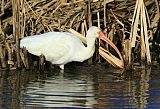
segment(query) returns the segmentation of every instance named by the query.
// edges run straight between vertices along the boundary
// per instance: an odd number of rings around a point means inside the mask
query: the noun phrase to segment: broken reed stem
[[[25,4],[24,0],[21,0],[21,9],[22,7],[21,11],[22,10],[20,18],[21,21],[20,26],[20,37],[18,38],[23,38],[24,36],[26,24],[26,19],[25,10],[26,12],[25,8]]]
[[[5,51],[2,46],[1,44],[0,47],[0,54],[1,64],[2,68],[6,68],[6,67],[5,54],[4,56],[5,52],[4,54]]]
[[[20,32],[20,0],[12,0],[12,4],[13,16],[13,33],[14,39],[16,43],[16,53],[17,63],[17,67],[20,68],[21,67],[20,60],[20,53],[19,48],[20,50],[19,46],[19,42]]]
[[[101,47],[99,49],[99,54],[107,61],[115,67],[118,68],[123,69],[124,67],[124,65],[123,60],[119,60],[118,58],[113,55],[108,51]]]
[[[0,15],[1,17],[4,13],[4,0],[1,1],[1,6]]]
[[[27,69],[31,68],[29,67],[28,54],[28,50],[27,52],[26,48],[22,48],[21,50],[20,48],[20,56],[24,66],[25,66],[26,70]]]
[[[144,29],[143,20],[142,16],[140,17],[141,27],[141,34],[140,39],[141,45],[140,43],[141,48],[140,46],[141,50],[141,63],[143,64],[145,61],[145,51],[146,53],[145,47],[144,36],[144,32],[143,27]]]
[[[148,26],[150,23],[149,17],[147,17],[148,15],[146,10],[145,9],[144,1],[142,0],[137,0],[136,3],[136,4],[133,17],[132,20],[132,26],[130,35],[131,43],[130,50],[132,50],[132,47],[135,47],[136,45],[138,33],[138,29],[139,29],[138,25],[142,26],[140,28],[140,43],[141,45],[140,44],[141,48],[141,62],[144,62],[142,61],[147,60],[147,64],[150,64],[151,62],[150,50],[149,45],[148,30],[149,27]],[[131,53],[132,51],[130,51],[130,59],[131,57],[130,61],[133,60],[131,56]]]
[[[98,26],[100,29],[100,15],[98,11],[97,14]],[[98,58],[98,62],[100,63],[100,56],[99,54],[98,56],[99,52],[96,57]],[[99,45],[98,45],[100,48],[100,39],[98,39],[99,41]]]
[[[107,25],[106,24],[106,10],[107,12],[106,5],[106,0],[104,0],[104,27],[105,29]]]
[[[88,23],[90,28],[92,25],[92,19],[91,6],[91,0],[88,0]]]
[[[45,59],[45,57],[42,53],[39,58],[39,70],[44,70],[45,66],[44,67],[45,63],[44,65]]]
[[[12,55],[12,51],[8,42],[6,42],[6,46],[8,53],[8,63],[10,68],[14,65]]]
[[[24,55],[25,59],[26,69],[29,69],[30,68],[28,58],[28,52],[26,48],[24,48],[23,52],[24,50]]]
[[[88,19],[89,29],[92,25],[92,20],[91,7],[91,0],[88,0],[88,6],[87,4],[88,8]],[[92,56],[89,60],[88,58],[88,64],[92,64]]]

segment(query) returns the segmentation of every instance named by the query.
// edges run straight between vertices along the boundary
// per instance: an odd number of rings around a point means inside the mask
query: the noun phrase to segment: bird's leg
[[[64,70],[64,65],[59,65],[60,69]]]
[[[42,53],[39,58],[39,68],[40,70],[44,70],[44,66],[45,62],[44,64],[45,60],[45,57]]]
[[[63,74],[64,73],[64,69],[60,69],[60,73]]]
[[[59,65],[60,69],[60,73],[62,73],[63,75],[64,71],[64,65]]]

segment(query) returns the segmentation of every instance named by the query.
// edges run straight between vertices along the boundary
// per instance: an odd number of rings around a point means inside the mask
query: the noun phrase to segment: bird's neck
[[[87,46],[85,51],[86,59],[87,59],[93,56],[93,55],[95,51],[95,38],[87,38]]]
[[[87,45],[86,49],[89,51],[91,51],[95,46],[95,40],[97,39],[93,38],[87,37]]]
[[[83,49],[79,50],[79,52],[77,52],[75,58],[76,56],[75,61],[78,61],[83,62],[83,61],[88,59],[93,56],[93,55],[95,51],[95,38],[90,37],[86,37],[87,39],[87,47],[84,46]]]

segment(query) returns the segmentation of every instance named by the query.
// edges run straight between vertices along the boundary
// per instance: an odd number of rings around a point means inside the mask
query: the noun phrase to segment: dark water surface
[[[20,71],[0,72],[0,109],[62,109],[82,109],[86,108],[93,109],[154,109],[160,109],[160,67],[149,67],[145,69],[135,69],[134,71],[130,71],[126,72],[122,75],[120,75],[121,71],[119,70],[106,68],[100,65],[93,65],[91,66],[82,66],[66,67],[64,74],[59,72],[58,70],[52,70],[40,72],[38,71]]]

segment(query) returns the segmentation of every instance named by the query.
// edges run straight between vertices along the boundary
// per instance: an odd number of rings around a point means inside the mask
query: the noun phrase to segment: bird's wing
[[[42,54],[43,49],[45,49],[46,44],[49,44],[49,40],[51,36],[51,34],[47,33],[39,35],[30,36],[23,38],[20,42],[20,46],[21,48],[26,47],[26,48],[30,53],[38,56]]]
[[[77,37],[72,34],[65,32],[60,36],[59,34],[59,37],[57,37],[52,40],[51,39],[51,43],[55,43],[54,44],[50,46],[49,44],[47,48],[44,52],[48,54],[45,54],[46,60],[50,61],[54,64],[65,64],[69,62],[73,61],[75,54],[74,56],[75,52],[78,52],[76,51],[81,50],[76,48],[81,48],[83,45],[81,41]]]
[[[70,57],[68,56],[72,56],[74,45],[78,44],[76,43],[81,43],[82,45],[82,42],[72,34],[65,32],[50,32],[48,33],[27,37],[21,40],[20,45],[22,47],[26,47],[27,50],[32,54],[39,56],[42,54],[45,56],[46,60],[53,62],[56,62],[53,64],[58,64],[62,62],[63,61],[64,63],[64,60],[69,61]]]

